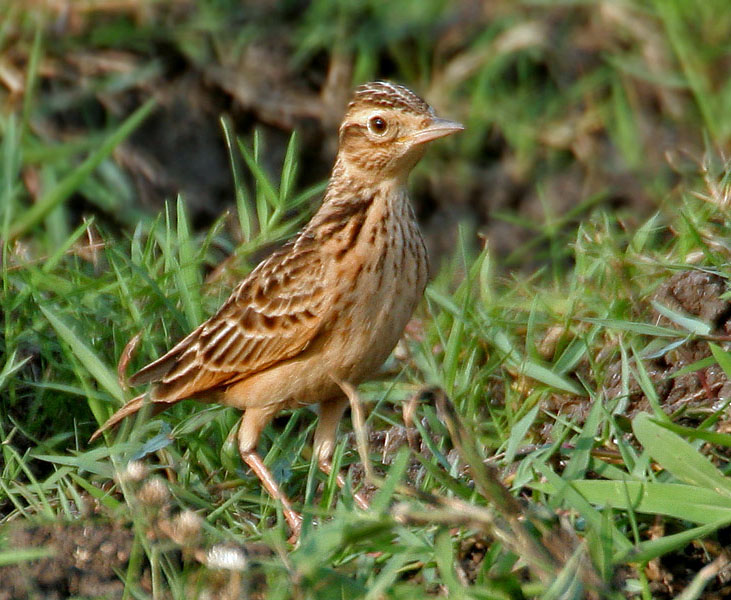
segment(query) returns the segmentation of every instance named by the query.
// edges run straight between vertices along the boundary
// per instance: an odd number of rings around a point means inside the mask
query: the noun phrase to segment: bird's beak
[[[464,130],[464,126],[460,123],[438,118],[433,118],[431,122],[428,126],[413,134],[409,138],[412,143],[416,145],[425,143]]]

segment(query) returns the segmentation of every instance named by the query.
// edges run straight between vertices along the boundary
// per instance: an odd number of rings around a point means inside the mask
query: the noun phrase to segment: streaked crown
[[[425,101],[409,89],[403,86],[383,81],[376,81],[364,84],[356,88],[352,99],[348,106],[348,112],[355,108],[362,108],[368,106],[397,109],[419,115],[428,114],[433,115],[434,111]]]

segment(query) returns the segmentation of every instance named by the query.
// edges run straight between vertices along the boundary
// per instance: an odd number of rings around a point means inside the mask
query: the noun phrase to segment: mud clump
[[[731,397],[731,383],[721,367],[716,364],[678,375],[680,370],[712,355],[707,339],[689,339],[658,356],[651,356],[643,360],[642,364],[655,391],[660,405],[667,414],[675,414],[689,425],[701,421]],[[648,322],[662,327],[682,330],[679,325],[659,312],[655,306],[660,305],[675,313],[687,316],[711,325],[710,335],[718,336],[720,341],[731,334],[731,301],[723,298],[729,283],[719,275],[697,270],[679,272],[660,286],[652,298],[654,302]],[[623,386],[623,367],[621,359],[617,358],[605,370],[603,389],[607,401],[625,401],[622,416],[630,420],[641,412],[652,412],[652,406],[633,371],[628,374],[625,390]],[[583,424],[592,404],[587,398],[556,394],[546,403],[549,410],[560,414],[578,424]],[[541,433],[543,437],[549,438],[551,425],[547,423],[547,429]],[[579,365],[578,370],[588,370],[589,365]],[[591,379],[591,373],[585,372],[583,377]],[[723,420],[718,427],[725,428]],[[668,339],[669,346],[673,339]]]
[[[699,416],[714,410],[719,402],[731,397],[731,384],[722,369],[715,364],[708,367],[676,376],[676,372],[712,355],[707,340],[693,339],[674,348],[660,356],[646,360],[644,366],[654,386],[663,409],[671,414],[682,410],[687,417],[695,413]],[[731,331],[731,302],[722,298],[728,286],[726,281],[720,276],[702,271],[684,271],[673,276],[659,288],[654,297],[655,303],[678,313],[687,315],[710,325],[712,335],[729,335]],[[629,383],[629,403],[625,415],[631,418],[638,413],[652,410],[649,401],[635,378],[631,377]],[[608,399],[617,398],[622,394],[621,377],[621,360],[609,368],[605,385]],[[672,320],[653,309],[653,323],[664,327],[679,328]]]

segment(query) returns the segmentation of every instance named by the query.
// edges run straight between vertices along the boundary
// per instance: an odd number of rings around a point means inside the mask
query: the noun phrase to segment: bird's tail
[[[98,438],[102,433],[116,426],[125,418],[136,413],[149,402],[151,405],[153,415],[163,411],[171,405],[169,403],[159,404],[146,400],[147,394],[143,394],[134,398],[128,402],[111,416],[101,427],[94,432],[89,441],[92,442]]]

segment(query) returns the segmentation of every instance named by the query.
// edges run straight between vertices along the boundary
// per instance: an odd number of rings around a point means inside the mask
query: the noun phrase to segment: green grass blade
[[[57,249],[44,263],[42,267],[43,272],[48,273],[52,271],[75,243],[82,236],[86,233],[94,222],[94,218],[92,217],[81,224],[65,239],[63,243],[59,245]]]
[[[500,351],[506,355],[506,361],[518,368],[526,376],[556,389],[571,393],[580,396],[585,396],[586,392],[576,384],[568,379],[556,373],[547,367],[523,357],[519,351],[515,348],[506,334],[499,330],[490,331],[487,336]]]
[[[704,322],[699,319],[684,315],[665,306],[654,300],[650,304],[661,314],[689,332],[694,334],[702,336],[711,334],[712,328],[709,324]]]
[[[674,423],[663,423],[663,427],[679,435],[694,439],[703,440],[710,443],[731,448],[731,434],[709,431],[695,427],[690,427],[678,425]]]
[[[69,347],[78,360],[82,363],[97,382],[103,388],[121,404],[125,402],[125,396],[123,391],[120,387],[114,370],[108,368],[92,349],[85,343],[79,335],[48,307],[40,305],[41,310],[61,338]]]
[[[683,332],[670,328],[653,325],[645,323],[623,321],[616,319],[590,318],[582,318],[581,321],[598,324],[606,328],[626,331],[637,334],[658,337],[675,338],[687,336]]]
[[[254,152],[249,151],[244,144],[239,141],[238,146],[248,168],[254,177],[257,186],[256,203],[260,229],[264,231],[268,230],[274,223],[270,223],[270,217],[271,213],[269,207],[277,207],[279,200],[279,196],[265,171],[259,163],[258,157],[259,135],[255,134],[254,142],[255,144]]]
[[[591,500],[579,491],[578,485],[584,482],[573,481],[571,482],[563,480],[546,462],[535,463],[537,470],[547,479],[547,486],[535,482],[531,487],[542,489],[556,497],[550,505],[554,506],[561,500],[578,512],[590,525],[598,531],[607,528],[607,524],[603,518],[601,512],[591,506]],[[608,527],[613,541],[616,548],[626,551],[632,548],[632,544],[619,530],[616,525],[610,523]]]
[[[659,424],[648,413],[642,413],[633,420],[633,430],[636,436],[647,452],[664,468],[680,480],[703,489],[707,489],[731,498],[731,478],[726,477],[704,456],[689,443]],[[728,506],[731,512],[731,501]]]
[[[11,376],[18,371],[33,358],[29,355],[21,359],[16,362],[17,350],[15,350],[8,356],[6,356],[6,361],[1,371],[0,369],[0,391],[4,388]]]
[[[8,239],[11,226],[16,208],[19,174],[21,162],[20,139],[20,129],[15,115],[10,115],[4,123],[3,132],[0,149],[2,153],[1,159],[2,165],[0,172],[0,211],[2,218],[2,234],[4,239]],[[7,251],[3,243],[3,254]],[[7,263],[4,259],[3,265]]]
[[[598,429],[601,416],[603,412],[603,407],[600,401],[595,400],[592,405],[591,409],[580,435],[574,442],[575,448],[563,474],[563,478],[569,480],[583,477],[591,458],[591,452],[594,446],[594,439]]]
[[[719,521],[688,529],[679,533],[663,536],[659,538],[643,541],[637,547],[617,556],[615,562],[619,564],[630,562],[642,564],[669,553],[683,548],[693,541],[701,539],[724,527],[731,525],[731,517]]]
[[[26,72],[26,81],[23,100],[22,123],[23,132],[27,130],[31,112],[38,74],[38,69],[42,53],[42,34],[43,30],[39,21],[36,26],[33,42]]]
[[[504,462],[507,466],[512,463],[520,446],[525,443],[525,438],[529,430],[536,418],[541,406],[537,404],[514,425],[510,429],[510,435],[505,452]]]
[[[288,144],[282,169],[279,194],[279,201],[278,208],[284,207],[293,187],[297,172],[297,162],[296,158],[297,148],[297,135],[295,130],[291,136]]]
[[[706,127],[716,142],[720,141],[721,124],[725,122],[721,114],[717,114],[713,100],[718,96],[711,89],[707,77],[703,60],[698,54],[698,43],[696,42],[683,13],[684,0],[654,0],[655,8],[664,25],[667,36],[679,61],[704,121]]]
[[[716,344],[712,343],[708,343],[710,348],[713,356],[718,364],[723,370],[727,377],[731,378],[731,353],[725,351]]]
[[[156,104],[155,99],[150,99],[125,120],[114,132],[105,139],[100,148],[85,159],[82,164],[71,173],[65,177],[54,187],[48,191],[29,209],[17,218],[9,231],[9,237],[14,238],[24,234],[48,215],[53,209],[72,195],[86,178],[111,154],[114,149],[138,127],[152,111]]]
[[[648,372],[642,359],[633,346],[632,350],[635,360],[635,368],[634,370],[635,378],[653,410],[656,418],[660,420],[669,421],[669,417],[665,414],[661,407],[659,398],[653,382]]]
[[[54,556],[57,550],[53,547],[40,547],[38,548],[16,548],[12,550],[0,552],[0,567],[18,564],[19,563],[37,560]]]
[[[447,589],[449,598],[461,599],[465,599],[469,598],[454,571],[455,559],[451,537],[448,531],[442,530],[436,536],[434,547],[436,563],[442,578]]]
[[[580,480],[570,482],[572,488],[591,504],[602,507],[610,507],[642,513],[664,515],[701,524],[706,524],[731,518],[731,504],[726,496],[709,489],[696,486],[676,483],[668,483],[628,481]]]
[[[179,292],[191,329],[201,323],[202,319],[201,300],[200,296],[201,278],[196,263],[196,258],[185,208],[182,198],[178,195],[177,202],[177,235],[179,266],[176,273]]]
[[[241,231],[241,239],[245,243],[251,240],[253,228],[253,216],[250,209],[250,201],[248,197],[244,183],[241,178],[239,166],[234,153],[234,137],[232,125],[227,119],[222,117],[220,120],[224,134],[234,185],[239,226]]]

